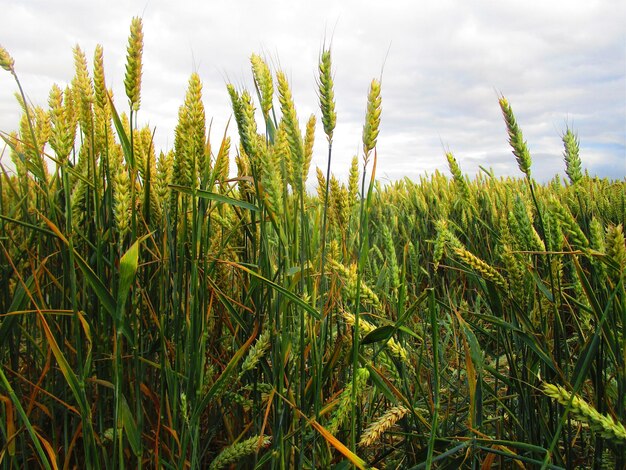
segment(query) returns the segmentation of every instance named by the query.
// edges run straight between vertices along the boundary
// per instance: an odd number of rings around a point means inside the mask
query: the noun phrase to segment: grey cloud
[[[44,105],[52,82],[69,82],[73,73],[72,46],[78,41],[90,59],[96,43],[104,44],[108,83],[114,87],[117,106],[124,108],[123,78],[128,28],[132,15],[143,15],[145,39],[141,120],[157,127],[156,147],[171,148],[178,107],[183,100],[189,74],[196,69],[202,77],[207,118],[213,118],[213,139],[220,138],[231,112],[225,88],[226,81],[252,89],[248,58],[252,52],[263,53],[276,68],[283,68],[289,77],[302,127],[311,112],[318,114],[315,87],[316,62],[323,42],[332,40],[338,119],[335,135],[333,171],[345,178],[351,157],[359,151],[369,81],[383,72],[383,111],[379,147],[378,175],[394,179],[447,169],[444,148],[451,148],[466,173],[475,174],[479,166],[492,167],[498,175],[520,174],[510,150],[496,95],[500,91],[509,99],[533,155],[533,170],[539,179],[549,180],[555,172],[563,173],[560,135],[569,123],[580,135],[583,165],[600,176],[626,175],[623,162],[626,158],[626,52],[623,22],[626,6],[614,1],[582,2],[499,1],[416,3],[409,0],[385,3],[367,1],[271,2],[242,1],[180,2],[153,0],[147,4],[141,2],[5,1],[0,41],[15,57],[20,76],[32,100]],[[11,93],[15,88],[7,74],[0,74],[0,130],[15,129],[19,113]],[[312,167],[326,165],[326,144],[320,124]],[[229,134],[237,136],[232,122]]]

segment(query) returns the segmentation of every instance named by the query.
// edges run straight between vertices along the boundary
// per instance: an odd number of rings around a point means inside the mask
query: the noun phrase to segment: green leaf
[[[115,302],[112,296],[106,287],[84,259],[80,255],[61,231],[55,224],[44,216],[40,215],[44,220],[54,235],[58,237],[72,252],[76,263],[85,276],[88,283],[94,291],[105,309],[115,318]]]
[[[378,390],[384,395],[386,399],[393,403],[397,401],[398,397],[395,396],[391,390],[387,385],[379,374],[379,372],[366,361],[365,366],[370,373],[370,377]]]
[[[139,246],[140,240],[137,240],[127,251],[122,257],[120,261],[119,274],[120,274],[116,308],[117,321],[121,320],[121,316],[133,281],[137,270],[138,262]]]
[[[211,286],[217,295],[222,304],[228,311],[230,316],[237,324],[242,329],[245,334],[248,334],[249,330],[249,326],[248,325],[241,316],[229,298],[221,290],[210,277],[207,277],[207,281]]]
[[[35,177],[41,181],[45,181],[45,175],[42,163],[41,165],[37,165],[27,156],[23,153],[19,152],[12,139],[8,139],[4,133],[0,136],[4,141],[17,155],[20,160],[25,163],[26,167]]]
[[[230,378],[236,371],[239,362],[247,351],[256,337],[258,330],[258,323],[257,326],[245,344],[236,352],[218,379],[217,379],[198,403],[193,411],[191,418],[191,422],[196,422],[200,415],[211,401],[214,397],[218,398],[224,390]]]
[[[552,294],[548,289],[540,278],[535,270],[530,271],[532,275],[536,285],[541,293],[545,296],[548,301],[553,302],[554,302],[554,298]]]
[[[423,339],[417,334],[407,327],[403,326],[399,326],[396,324],[394,325],[387,325],[379,327],[375,329],[369,333],[361,340],[361,344],[369,344],[388,340],[390,338],[394,335],[396,331],[401,331],[419,340]]]
[[[0,213],[0,219],[13,223],[23,226],[31,230],[38,231],[44,234],[51,236],[56,236],[55,233],[42,227],[37,226],[26,222],[2,215]]]
[[[121,416],[122,424],[132,450],[136,457],[140,457],[142,454],[141,441],[141,437],[134,419],[126,399],[123,394],[121,397]]]
[[[35,430],[30,422],[28,415],[22,406],[17,396],[3,371],[1,363],[0,365],[0,381],[9,395],[11,400],[32,440],[40,459],[41,463],[46,470],[51,470],[52,468],[45,453]]]
[[[484,359],[484,355],[483,350],[480,345],[477,338],[472,330],[465,321],[461,321],[460,325],[469,345],[471,358],[478,372],[481,373],[483,367]]]
[[[79,268],[85,276],[88,283],[95,293],[105,310],[114,318],[116,308],[114,299],[106,287],[83,258],[74,250],[75,261]]]
[[[45,335],[52,352],[58,364],[60,370],[72,392],[79,406],[82,419],[89,416],[90,410],[82,385],[59,346],[43,314],[40,313],[39,319]]]
[[[321,319],[319,312],[312,306],[305,302],[292,292],[285,288],[269,280],[257,273],[251,270],[240,264],[232,263],[232,265],[237,267],[243,270],[254,277],[255,277],[273,288],[279,292],[297,305],[302,308],[309,313],[315,318],[319,320]]]
[[[224,195],[200,189],[193,189],[188,187],[177,185],[169,185],[169,187],[184,194],[195,195],[204,199],[211,200],[216,202],[223,203],[257,212],[260,211],[258,207],[250,203],[232,198]]]
[[[134,162],[134,158],[132,148],[129,139],[124,130],[124,128],[115,107],[111,96],[109,94],[109,100],[111,107],[112,116],[115,127],[118,134],[125,158],[131,168],[135,168]]]
[[[396,326],[398,330],[403,332],[413,337],[418,340],[422,341],[422,337],[418,334],[413,331],[409,328],[405,326],[401,326],[397,327],[397,325],[393,327],[396,328]]]
[[[515,334],[522,341],[527,344],[547,366],[551,368],[554,372],[558,372],[557,368],[553,360],[545,350],[537,339],[508,322],[494,316],[474,313],[475,317],[486,321],[500,327],[508,330]]]
[[[392,336],[394,332],[395,328],[389,324],[385,326],[379,327],[375,329],[369,333],[361,340],[361,344],[369,344],[378,342],[386,340]]]
[[[31,275],[24,284],[20,283],[15,290],[14,296],[11,305],[9,306],[8,313],[25,310],[30,300],[26,294],[26,290],[30,291],[34,282],[33,276]],[[3,345],[7,344],[8,335],[13,333],[13,329],[19,317],[18,315],[9,315],[4,317],[0,324],[0,344]],[[25,283],[26,288],[23,287]]]

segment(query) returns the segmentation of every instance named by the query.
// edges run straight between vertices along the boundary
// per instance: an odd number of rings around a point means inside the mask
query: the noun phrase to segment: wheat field
[[[199,74],[191,74],[179,111],[173,149],[165,153],[154,148],[152,128],[141,125],[143,25],[136,17],[131,23],[123,97],[114,97],[106,80],[102,48],[97,46],[91,62],[78,46],[74,49],[75,75],[69,87],[52,86],[46,106],[29,104],[19,81],[19,64],[0,46],[0,67],[15,79],[22,116],[15,132],[3,132],[0,196],[0,468],[162,468],[166,469],[227,468],[472,468],[626,468],[626,248],[623,225],[626,218],[626,182],[592,177],[583,168],[576,132],[568,127],[562,134],[565,175],[540,185],[532,176],[532,158],[507,98],[499,96],[504,132],[520,169],[519,177],[497,178],[487,170],[472,178],[464,175],[453,153],[445,153],[451,177],[440,173],[381,185],[375,178],[383,91],[377,78],[370,82],[360,153],[352,161],[347,182],[331,172],[336,120],[331,49],[321,51],[318,68],[319,114],[300,120],[286,75],[254,53],[250,61],[254,90],[226,86],[240,142],[209,137]],[[328,143],[328,166],[311,169],[314,139]],[[325,135],[314,136],[318,119]]]

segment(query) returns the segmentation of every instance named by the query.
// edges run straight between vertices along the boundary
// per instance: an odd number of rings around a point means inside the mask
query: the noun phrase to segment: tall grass
[[[330,50],[322,50],[319,63],[320,116],[328,146],[327,168],[317,169],[317,195],[306,192],[316,126],[315,115],[302,127],[286,74],[270,68],[260,56],[252,55],[253,92],[227,85],[240,142],[234,149],[228,136],[217,139],[207,131],[200,76],[192,74],[180,108],[173,149],[165,154],[154,148],[151,128],[141,127],[142,23],[132,20],[125,83],[127,105],[117,105],[106,81],[102,47],[96,47],[91,73],[83,50],[75,48],[76,74],[69,87],[52,86],[47,109],[30,104],[23,93],[12,57],[0,47],[0,66],[15,78],[22,115],[17,132],[6,134],[0,183],[0,467],[5,468],[222,468],[233,465],[243,468],[357,468],[625,467],[626,377],[626,247],[622,228],[626,215],[625,182],[594,178],[583,170],[577,136],[568,128],[563,136],[566,180],[539,184],[532,178],[532,158],[508,100],[499,98],[508,137],[524,178],[496,178],[486,171],[470,181],[451,152],[446,155],[452,179],[440,173],[381,186],[375,179],[377,137],[382,107],[380,82],[373,79],[364,105],[363,154],[352,161],[347,186],[330,171],[336,115]],[[257,124],[255,106],[260,106],[263,121]],[[232,157],[238,174],[228,173]]]

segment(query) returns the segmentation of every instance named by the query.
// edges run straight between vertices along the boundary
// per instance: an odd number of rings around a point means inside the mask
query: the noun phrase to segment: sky
[[[377,177],[382,183],[447,170],[446,151],[452,151],[465,174],[476,175],[481,166],[492,169],[497,176],[521,175],[510,149],[498,102],[500,93],[508,99],[531,150],[533,175],[542,182],[564,172],[562,136],[568,125],[579,134],[582,165],[593,175],[623,180],[626,176],[626,4],[623,0],[372,1],[368,0],[268,1],[242,0],[173,1],[159,0],[0,0],[0,43],[13,56],[17,73],[31,103],[45,106],[53,82],[63,86],[71,81],[74,71],[72,48],[78,43],[91,61],[96,44],[103,45],[107,85],[113,86],[117,109],[127,109],[123,84],[127,41],[132,16],[144,18],[144,63],[139,124],[154,127],[157,150],[172,149],[177,116],[191,73],[197,70],[202,80],[207,120],[212,120],[212,140],[217,147],[232,114],[226,84],[254,90],[249,63],[251,53],[263,55],[274,70],[282,69],[289,78],[302,130],[311,113],[318,115],[317,135],[312,167],[326,168],[327,148],[320,117],[316,87],[317,62],[324,43],[332,46],[337,122],[333,146],[332,173],[345,180],[353,154],[362,158],[361,140],[368,88],[372,78],[382,78],[382,118],[378,143]],[[0,131],[16,130],[20,109],[13,95],[18,89],[10,74],[0,69]],[[231,123],[227,133],[236,138],[235,126]],[[1,163],[9,161],[6,151]]]

